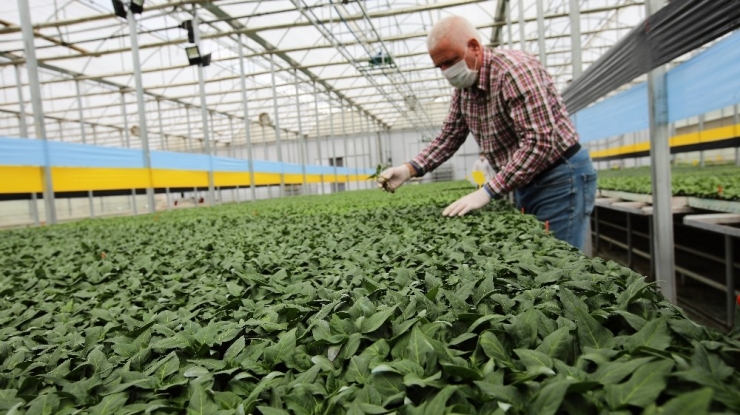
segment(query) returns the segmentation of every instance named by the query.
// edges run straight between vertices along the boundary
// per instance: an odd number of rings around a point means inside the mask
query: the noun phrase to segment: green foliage
[[[674,196],[690,196],[713,199],[740,200],[740,168],[732,166],[715,166],[711,167],[673,167],[672,172],[672,189]],[[619,170],[599,170],[598,188],[606,190],[612,190],[646,194],[652,194],[652,182],[649,168],[642,167]]]
[[[666,302],[644,278],[614,263],[584,257],[575,249],[551,237],[533,217],[522,215],[500,201],[463,218],[444,218],[441,209],[467,191],[457,184],[404,186],[394,196],[377,190],[318,197],[302,197],[64,225],[7,232],[0,239],[0,412],[34,414],[429,414],[731,413],[740,411],[740,342],[690,322],[680,310]]]
[[[368,177],[368,180],[374,180],[380,177],[381,174],[383,170],[383,166],[382,164],[378,164],[376,168],[375,173]]]

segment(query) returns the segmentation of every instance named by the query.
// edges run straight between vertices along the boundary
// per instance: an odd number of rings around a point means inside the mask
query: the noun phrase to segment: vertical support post
[[[316,83],[314,80],[313,84],[314,92],[314,106],[316,122],[316,138],[317,156],[319,161],[319,165],[323,165],[323,161],[321,148],[320,131],[320,120],[318,106],[318,99],[319,95],[318,90],[316,87]],[[321,194],[324,194],[324,189],[325,183],[323,171],[320,176],[321,190]]]
[[[79,126],[80,130],[82,143],[86,145],[86,133],[84,123],[85,123],[84,118],[84,113],[82,104],[82,100],[80,88],[79,80],[75,80],[76,97],[77,101],[78,111]]]
[[[125,94],[122,89],[120,92],[121,96],[121,107],[123,122],[123,131],[125,139],[125,144],[126,148],[130,148],[130,132],[128,124],[128,119],[126,103],[125,98]]]
[[[191,126],[190,115],[191,106],[187,106],[185,107],[186,113],[187,132],[188,140],[188,149],[191,153],[193,149],[193,139]]]
[[[256,198],[254,164],[254,157],[251,136],[251,127],[249,119],[248,105],[246,81],[245,75],[246,69],[244,63],[244,55],[242,41],[242,34],[239,34],[237,38],[240,72],[240,82],[243,110],[243,114],[245,133],[246,138],[247,156],[249,160],[250,188],[251,199],[253,202]]]
[[[702,114],[698,116],[698,127],[699,133],[701,136],[701,134],[704,130],[704,126],[705,118],[704,114]],[[704,150],[700,150],[700,167],[705,167],[705,154]]]
[[[573,75],[572,79],[574,80],[582,74],[582,53],[581,34],[579,0],[570,0],[569,7],[569,13],[571,33],[571,43],[572,57]]]
[[[44,161],[43,171],[44,175],[44,184],[43,188],[46,219],[46,224],[55,224],[57,221],[52,184],[50,158],[44,120],[43,109],[38,72],[38,66],[35,53],[34,36],[29,7],[28,0],[18,0],[19,11],[22,31],[24,51],[29,80],[29,83],[34,120],[36,138],[41,139],[43,143]]]
[[[390,164],[393,164],[393,159],[391,141],[390,127],[386,125],[385,129],[386,145],[386,154]]]
[[[233,117],[228,115],[230,134],[231,138],[229,144],[228,142],[228,147],[227,152],[228,156],[232,158],[236,158],[234,146],[235,141],[235,137],[233,123]]]
[[[630,213],[626,213],[626,225],[627,233],[626,237],[627,247],[628,252],[627,253],[627,267],[631,269],[633,268],[633,257],[632,234],[632,222]]]
[[[216,124],[214,120],[214,113],[210,110],[206,110],[209,118],[209,136],[210,138],[211,129],[214,133],[214,137],[211,143],[211,150],[208,154],[218,156],[218,140],[215,134],[216,130]]]
[[[89,207],[90,211],[90,217],[93,218],[95,217],[95,204],[93,203],[93,199],[92,190],[88,190],[87,193],[87,203]]]
[[[343,140],[342,138],[343,148],[343,167],[348,169],[348,148],[347,143],[348,139],[345,121],[345,113],[343,100],[340,99],[339,104],[340,102],[341,120],[342,132]],[[350,190],[349,181],[347,175],[345,178],[345,190]]]
[[[735,323],[734,319],[735,315],[734,310],[736,306],[735,288],[734,279],[734,266],[733,243],[733,237],[730,235],[725,235],[725,259],[726,287],[727,293],[726,291],[727,325],[729,327],[733,327]]]
[[[31,199],[29,200],[30,208],[30,215],[33,220],[34,224],[37,228],[40,224],[38,209],[38,201],[36,192],[32,192],[34,193],[31,193]]]
[[[333,171],[334,178],[332,184],[332,193],[337,192],[338,190],[338,184],[336,160],[337,159],[336,154],[335,139],[334,130],[333,113],[331,109],[331,96],[328,94],[330,129],[329,137],[331,138],[332,159]]]
[[[21,71],[19,65],[14,65],[15,70],[19,107],[19,113],[18,117],[19,121],[19,128],[20,136],[24,138],[28,138],[28,130],[26,120],[25,103],[22,85]],[[37,196],[36,192],[32,192],[29,202],[29,214],[34,223],[34,226],[40,226],[40,223],[38,211]]]
[[[124,129],[123,127],[123,132],[125,139],[125,144],[126,148],[130,148],[130,132],[128,124],[128,120],[126,104],[124,91],[121,88],[121,105],[123,121]],[[131,196],[130,201],[132,209],[133,214],[137,216],[136,194],[135,189],[131,189]]]
[[[380,124],[378,121],[375,125],[376,144],[377,150],[378,164],[383,165],[385,165],[386,162],[383,157],[383,150],[381,133]]]
[[[512,50],[513,46],[512,31],[511,0],[506,0],[505,9],[506,20],[507,36],[507,47]]]
[[[204,72],[202,64],[198,64],[197,66],[202,123],[203,127],[203,139],[206,153],[209,159],[208,182],[208,189],[207,198],[209,206],[215,206],[213,163],[209,131],[209,125],[205,89]],[[192,6],[193,22],[193,28],[195,44],[200,47],[200,40],[199,21],[197,13],[197,7],[194,3]]]
[[[161,99],[157,97],[156,101],[157,107],[158,120],[160,139],[160,145],[162,150],[166,150],[168,147],[166,137],[163,126],[162,117],[161,103]],[[169,187],[166,187],[165,190],[166,206],[166,210],[170,210],[171,206],[170,194]]]
[[[261,124],[261,132],[263,144],[264,156],[264,160],[267,161],[269,160],[268,147],[267,143],[266,138],[265,126]],[[268,183],[267,187],[268,193],[268,198],[272,199],[272,183]]]
[[[27,119],[26,121],[25,103],[22,82],[20,66],[18,65],[14,65],[16,77],[17,91],[19,103],[19,125],[20,133],[21,137],[25,138],[29,138],[28,136]]]
[[[157,107],[158,121],[160,140],[160,150],[167,150],[167,146],[166,139],[162,119],[161,100],[162,99],[158,98],[156,100]]]
[[[235,144],[237,139],[234,129],[233,121],[233,116],[229,115],[228,117],[229,121],[229,125],[231,138],[229,145],[230,154],[232,158],[237,159],[236,150]],[[237,186],[231,188],[231,192],[232,202],[240,203],[239,189],[239,185],[235,185]],[[243,158],[243,151],[240,151],[241,160]]]
[[[537,12],[538,39],[539,58],[543,66],[546,66],[546,45],[545,38],[544,11],[543,0],[536,0]]]
[[[191,153],[193,150],[193,143],[194,139],[193,138],[191,125],[190,114],[191,107],[186,105],[186,119],[187,127],[188,145],[188,149]],[[195,207],[197,207],[197,188],[193,187],[194,194],[193,199]]]
[[[653,200],[654,248],[652,257],[655,262],[656,280],[661,291],[667,300],[676,305],[677,300],[675,278],[673,220],[671,202],[672,195],[670,161],[668,110],[666,72],[665,65],[654,69],[648,73],[648,86],[649,106],[652,182]],[[666,0],[646,0],[647,16],[654,14],[664,4]]]
[[[740,128],[740,104],[735,104],[733,107],[733,115],[734,123],[736,131]],[[735,165],[740,167],[740,147],[735,147]],[[740,134],[736,134],[736,136],[740,135]]]
[[[524,9],[524,0],[517,0],[518,6],[518,19],[519,23],[520,41],[520,47],[522,51],[526,51],[526,37],[525,28],[526,22],[525,24]]]
[[[274,118],[275,116],[274,125],[275,135],[276,143],[275,141],[278,162],[281,164],[280,183],[279,193],[280,197],[285,197],[285,182],[284,177],[285,173],[282,164],[281,140],[280,133],[280,125],[278,107],[276,85],[274,58],[274,54],[270,53],[270,66],[273,100]]]
[[[367,132],[367,140],[366,138],[367,146],[367,169],[373,169],[372,156],[372,142],[374,134],[373,135],[372,123],[369,116],[365,117]],[[372,185],[371,181],[366,181],[366,188],[370,189]]]
[[[569,7],[569,13],[571,33],[572,67],[572,80],[577,79],[582,73],[582,50],[581,37],[579,0],[570,0]],[[591,223],[589,219],[586,225],[586,237],[584,240],[584,247],[583,251],[585,255],[592,256],[593,252],[591,232]],[[573,122],[577,123],[577,114],[572,114]]]
[[[294,69],[295,84],[296,98],[296,104],[298,127],[298,131],[299,149],[301,150],[300,157],[301,155],[302,176],[303,188],[307,188],[308,185],[307,180],[306,167],[307,161],[306,163],[305,139],[302,128],[301,111],[300,107],[299,90],[299,79],[297,74],[297,70]]]
[[[143,154],[144,166],[147,171],[151,172],[151,158],[149,148],[148,135],[148,131],[146,123],[146,112],[144,98],[142,75],[139,53],[137,27],[134,13],[129,9],[127,12],[127,19],[129,24],[131,43],[131,48],[133,59],[134,76],[135,80],[139,120],[139,128]],[[150,183],[146,190],[148,207],[148,212],[155,213],[155,203],[153,187],[153,183]]]
[[[600,231],[599,216],[598,214],[599,210],[598,206],[594,206],[594,228],[595,236],[594,247],[592,253],[593,255],[597,255],[599,251],[600,245]]]
[[[648,281],[653,282],[656,280],[655,267],[655,263],[656,261],[654,257],[655,248],[654,239],[655,241],[654,232],[654,222],[652,216],[649,221],[648,230],[648,255],[650,259],[650,268],[648,277]]]

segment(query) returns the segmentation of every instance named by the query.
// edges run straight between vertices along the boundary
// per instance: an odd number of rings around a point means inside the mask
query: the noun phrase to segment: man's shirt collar
[[[484,47],[483,54],[483,59],[481,67],[479,71],[479,78],[475,88],[488,92],[490,88],[490,81],[491,69],[492,53],[491,49]]]

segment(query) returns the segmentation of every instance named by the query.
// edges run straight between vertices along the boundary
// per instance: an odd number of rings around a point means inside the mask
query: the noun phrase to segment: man
[[[474,163],[473,169],[474,173],[476,171],[482,172],[487,181],[491,180],[494,175],[493,169],[488,161],[485,156],[485,153],[481,152],[479,155],[479,159]]]
[[[588,221],[593,208],[596,185],[596,174],[588,152],[579,146],[577,134],[560,97],[544,67],[531,55],[519,51],[484,48],[480,34],[472,24],[462,17],[453,16],[440,20],[432,29],[427,40],[428,51],[433,61],[454,88],[449,112],[439,136],[413,160],[403,165],[385,170],[378,179],[379,185],[387,191],[393,191],[412,177],[423,175],[439,166],[455,153],[471,132],[483,152],[497,172],[482,188],[456,201],[443,211],[444,216],[461,216],[473,210],[478,209],[512,191],[516,191],[517,205],[543,221],[549,221],[550,231],[557,237],[582,250]]]

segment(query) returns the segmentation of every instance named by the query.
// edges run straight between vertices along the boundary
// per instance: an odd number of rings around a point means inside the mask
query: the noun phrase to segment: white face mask
[[[467,53],[467,48],[465,54],[462,60],[444,70],[443,74],[451,85],[454,87],[462,89],[471,87],[478,78],[478,70],[471,70],[467,65],[465,61],[465,57]],[[474,66],[477,66],[477,57]]]

